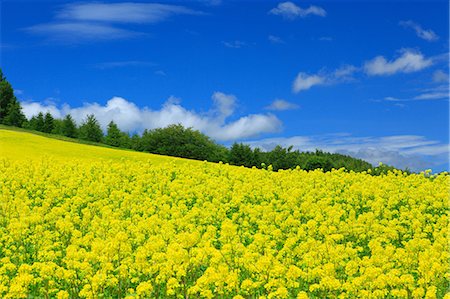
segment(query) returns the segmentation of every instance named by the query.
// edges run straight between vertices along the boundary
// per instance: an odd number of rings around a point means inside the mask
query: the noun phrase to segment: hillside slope
[[[0,129],[0,158],[7,158],[13,160],[33,160],[45,158],[60,159],[64,160],[73,158],[82,159],[99,159],[116,160],[127,159],[147,161],[149,160],[154,164],[168,162],[185,163],[183,162],[199,163],[199,161],[139,152],[89,145],[66,141],[45,137],[30,133],[11,130]]]

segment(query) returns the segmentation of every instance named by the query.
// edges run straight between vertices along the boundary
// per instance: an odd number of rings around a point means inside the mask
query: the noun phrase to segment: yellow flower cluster
[[[98,161],[76,158],[60,161],[45,158],[37,162],[0,160],[0,298],[289,298],[450,298],[447,292],[450,280],[448,242],[449,211],[448,204],[450,178],[445,174],[430,177],[394,172],[379,177],[361,173],[348,173],[338,169],[331,172],[293,170],[276,172],[208,163],[154,163],[140,159],[125,159],[121,161]]]

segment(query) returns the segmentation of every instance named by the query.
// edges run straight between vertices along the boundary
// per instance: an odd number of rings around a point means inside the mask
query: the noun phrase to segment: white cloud
[[[268,38],[268,39],[271,43],[278,44],[283,44],[285,43],[284,40],[277,36],[273,35],[269,35]]]
[[[428,139],[423,136],[413,135],[402,135],[373,137],[355,137],[349,134],[329,134],[327,135],[305,136],[297,136],[286,138],[272,138],[246,142],[253,147],[259,147],[264,150],[271,150],[277,145],[281,145],[287,147],[292,145],[294,149],[302,151],[313,151],[320,149],[329,152],[333,152],[346,154],[363,159],[375,165],[380,162],[400,168],[409,168],[416,171],[421,170],[446,163],[449,152],[449,145],[435,140]]]
[[[111,98],[105,105],[94,103],[86,103],[79,107],[72,107],[65,105],[59,108],[52,104],[48,105],[35,102],[22,102],[24,114],[29,118],[41,111],[49,111],[56,117],[61,118],[70,113],[79,125],[88,114],[94,114],[104,130],[110,121],[114,120],[122,130],[132,132],[141,132],[145,129],[157,128],[179,123],[186,127],[192,127],[220,141],[231,141],[254,137],[267,133],[274,133],[280,131],[282,125],[280,120],[272,114],[253,114],[241,117],[234,120],[227,119],[234,114],[236,103],[236,96],[219,92],[212,94],[213,106],[209,112],[202,113],[187,109],[181,105],[178,98],[170,97],[159,110],[153,110],[147,107],[141,108],[125,99],[118,97]]]
[[[297,93],[303,90],[307,90],[316,85],[320,85],[325,84],[326,78],[322,76],[318,75],[310,75],[306,73],[302,72],[299,72],[293,83],[292,88],[293,92]]]
[[[439,39],[438,35],[433,31],[431,30],[427,30],[423,29],[420,25],[410,20],[408,21],[402,21],[398,24],[406,28],[412,28],[416,33],[419,38],[429,41],[435,41]]]
[[[441,70],[436,70],[433,74],[433,81],[437,83],[440,83],[449,82],[449,74],[446,73]]]
[[[274,8],[269,11],[270,14],[282,16],[283,18],[292,20],[298,17],[305,17],[309,15],[315,15],[319,16],[324,17],[326,16],[326,12],[323,8],[316,6],[311,6],[306,9],[304,9],[291,2],[283,2],[278,4],[278,6]]]
[[[175,15],[203,15],[204,13],[181,6],[164,4],[150,3],[137,3],[129,2],[107,3],[94,2],[90,3],[72,3],[64,6],[56,13],[55,18],[52,22],[39,24],[23,29],[29,33],[47,36],[50,41],[54,41],[74,43],[79,42],[122,39],[147,35],[145,33],[133,31],[119,26],[125,23],[134,23],[138,24],[147,23],[156,23],[161,22]]]
[[[328,85],[335,84],[341,82],[345,82],[353,80],[353,74],[359,70],[356,67],[351,65],[345,65],[337,69],[332,72],[328,72],[323,70],[316,74],[308,74],[303,72],[299,72],[293,83],[292,88],[293,93],[297,93],[303,90],[307,90],[314,86],[319,85]]]
[[[236,40],[234,41],[229,41],[231,42],[223,41],[222,40],[222,44],[226,47],[231,48],[241,48],[247,45],[247,43],[243,41]]]
[[[299,107],[299,105],[287,101],[282,99],[275,99],[270,105],[265,108],[268,110],[278,111],[291,110],[298,109]]]
[[[93,22],[132,23],[155,23],[163,21],[172,16],[185,14],[190,15],[197,15],[202,13],[182,6],[153,3],[143,3],[124,2],[120,3],[74,3],[66,5],[63,9],[58,12],[56,16],[58,19],[84,21]]]
[[[428,67],[432,65],[432,59],[427,59],[419,52],[412,50],[402,50],[402,55],[394,60],[388,61],[382,56],[378,56],[364,64],[364,71],[369,75],[392,75],[396,73],[409,73],[418,71]]]
[[[158,70],[153,73],[156,75],[165,77],[163,76],[167,76],[167,73],[162,70]]]
[[[423,90],[422,89],[420,94],[407,98],[401,98],[389,96],[384,98],[385,101],[398,102],[419,101],[442,100],[449,100],[450,95],[449,94],[449,87],[446,85],[441,85],[439,86]]]
[[[109,62],[98,63],[93,66],[99,69],[109,69],[127,67],[150,67],[155,66],[155,63],[144,61],[111,61]]]
[[[61,118],[62,116],[60,109],[53,104],[44,104],[37,102],[32,102],[24,101],[26,102],[21,102],[23,112],[28,119],[36,115],[40,112],[44,113],[50,112],[53,116],[57,118]]]
[[[84,41],[109,40],[129,38],[144,35],[141,33],[115,27],[109,24],[88,23],[66,22],[55,23],[41,24],[25,28],[26,31],[34,34],[48,36],[49,39],[53,41],[61,41],[74,42],[82,40]]]
[[[234,111],[235,111],[237,98],[233,95],[231,94],[227,94],[220,92],[214,92],[212,96],[213,101],[215,106],[217,110],[216,114],[220,117],[224,119],[223,120],[232,115]]]
[[[324,37],[320,37],[319,40],[320,41],[330,41],[328,42],[333,41],[333,38],[328,36],[327,36],[322,36]]]

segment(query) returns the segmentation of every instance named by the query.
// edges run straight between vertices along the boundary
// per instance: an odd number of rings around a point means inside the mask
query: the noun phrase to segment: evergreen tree
[[[132,135],[130,139],[130,148],[137,151],[144,151],[142,143],[142,138],[136,133]],[[146,132],[146,131],[147,130],[143,131]]]
[[[4,123],[4,119],[6,116],[9,104],[13,102],[13,106],[17,106],[14,102],[15,98],[14,94],[13,89],[10,83],[3,77],[3,73],[1,73],[0,90],[0,123]]]
[[[44,124],[45,124],[44,120],[44,116],[42,112],[39,112],[39,113],[36,118],[34,129],[34,130],[38,131],[43,132],[44,128]]]
[[[123,135],[125,135],[118,127],[116,123],[113,122],[115,121],[111,121],[108,126],[107,130],[107,134],[105,137],[105,143],[112,146],[119,147],[121,146],[122,140]]]
[[[3,122],[4,124],[18,127],[22,127],[22,126],[26,121],[26,119],[22,111],[22,108],[19,102],[14,97],[12,101],[8,104]]]
[[[238,165],[240,166],[242,165],[246,167],[259,166],[259,161],[254,161],[254,154],[252,150],[249,145],[245,145],[241,143],[234,143],[229,151],[229,156],[228,160],[230,164],[234,165]]]
[[[27,121],[26,128],[32,130],[36,130],[37,117],[35,115],[33,116],[32,116],[28,122]]]
[[[76,138],[78,134],[77,129],[76,123],[75,122],[70,114],[68,114],[64,119],[62,125],[62,135],[72,138]]]
[[[47,133],[51,133],[53,130],[55,126],[54,125],[54,119],[50,112],[47,112],[44,117],[43,132]]]
[[[98,121],[93,114],[89,114],[86,119],[80,127],[79,132],[79,138],[84,140],[96,142],[101,142],[103,138],[103,133],[100,126]]]
[[[52,131],[51,132],[52,134],[63,135],[63,120],[61,119],[54,119],[53,123],[54,125],[54,127]]]

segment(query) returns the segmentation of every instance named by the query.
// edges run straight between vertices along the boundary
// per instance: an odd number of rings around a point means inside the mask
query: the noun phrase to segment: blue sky
[[[236,1],[120,2],[22,1],[2,1],[1,8],[1,67],[14,88],[28,118],[40,111],[50,111],[59,118],[70,112],[80,123],[88,113],[94,113],[104,127],[112,118],[122,129],[132,132],[179,123],[198,129],[225,145],[239,140],[267,150],[278,144],[302,150],[320,149],[354,155],[374,163],[382,162],[416,170],[431,168],[437,171],[448,169],[449,139],[448,53],[449,49],[449,6],[447,1]]]

